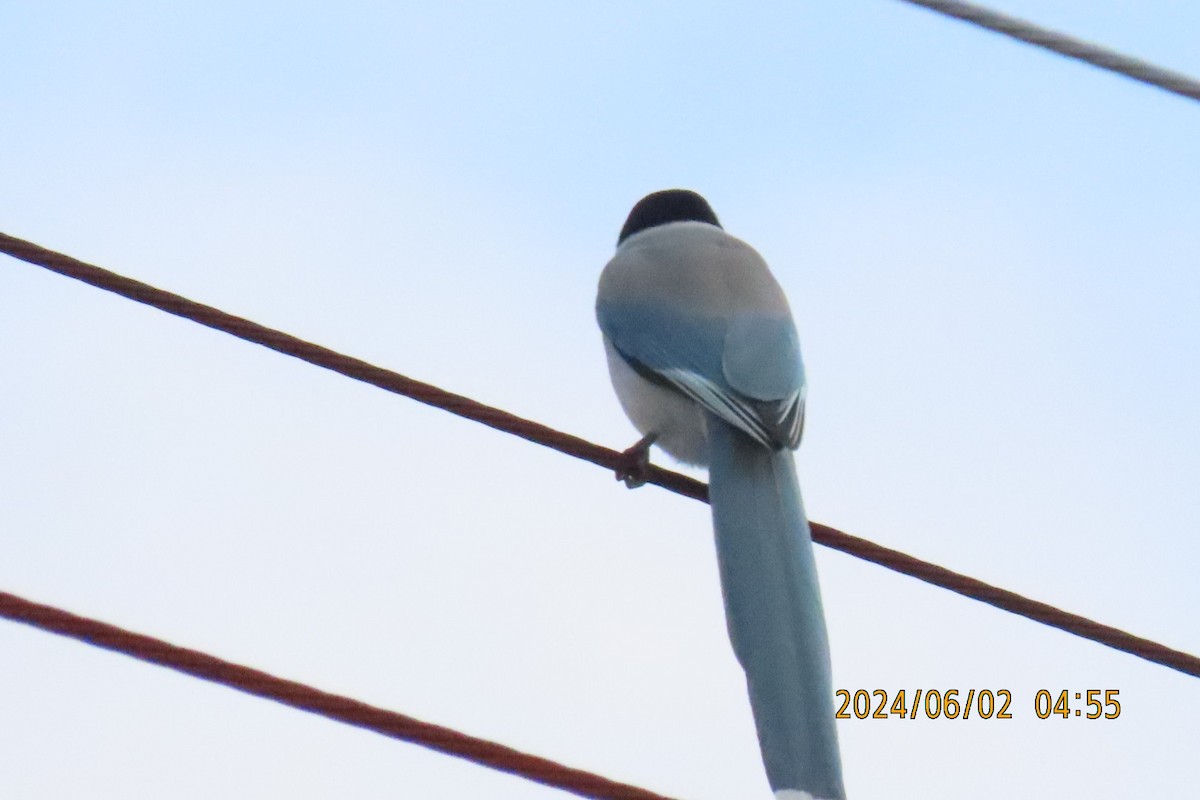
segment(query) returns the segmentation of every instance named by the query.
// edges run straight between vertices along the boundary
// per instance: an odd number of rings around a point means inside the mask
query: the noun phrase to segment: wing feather
[[[740,375],[726,363],[726,341],[730,328],[729,321],[716,317],[696,318],[642,305],[598,303],[597,312],[601,327],[617,351],[641,375],[681,393],[735,427],[760,444],[773,449],[784,447],[795,448],[799,443],[803,425],[804,397],[803,371],[798,362],[798,347],[789,347],[792,337],[783,336],[784,348],[762,338],[762,345],[785,359],[795,358],[797,364],[786,363],[775,372],[786,377],[773,377],[773,392],[758,388],[753,394],[738,390],[731,379]],[[749,362],[746,354],[748,346],[743,335],[739,344],[739,364],[742,374],[751,374],[743,365]],[[779,324],[742,326],[763,332],[780,329]]]

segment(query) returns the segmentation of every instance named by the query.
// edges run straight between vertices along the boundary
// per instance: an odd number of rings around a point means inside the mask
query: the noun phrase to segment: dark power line
[[[670,798],[489,741],[315,688],[163,641],[0,591],[0,616],[164,667],[353,726],[415,744],[595,800],[666,800]]]
[[[1185,74],[1162,68],[1143,60],[1125,55],[1062,33],[1044,28],[1022,19],[1000,13],[979,5],[958,0],[902,0],[1019,40],[1194,100],[1200,100],[1200,81]]]
[[[376,386],[611,469],[622,465],[621,453],[602,446],[317,345],[28,242],[0,233],[0,252],[78,280]],[[812,523],[813,541],[982,602],[1200,678],[1200,658],[1071,613],[820,524]],[[653,465],[649,474],[650,482],[688,497],[707,501],[707,485],[688,477]]]

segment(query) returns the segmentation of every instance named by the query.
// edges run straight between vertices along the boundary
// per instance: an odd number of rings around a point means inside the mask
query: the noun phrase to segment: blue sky
[[[657,4],[10,4],[0,11],[7,44],[0,54],[0,229],[617,448],[637,437],[611,394],[591,307],[596,280],[630,206],[645,192],[676,185],[703,191],[729,230],[762,251],[792,300],[810,379],[810,414],[798,462],[812,518],[1193,653],[1200,652],[1196,477],[1199,473],[1200,106],[893,1],[843,3]],[[0,267],[0,340],[7,379],[0,397],[0,588],[687,799],[767,796],[741,677],[726,641],[706,507],[651,488],[628,493],[603,471],[5,258]],[[850,720],[839,729],[853,798],[1173,797],[1192,784],[1200,705],[1196,681],[823,549],[818,555],[839,689],[1011,689],[1013,721]],[[553,791],[11,624],[0,624],[0,795],[7,797],[548,797]],[[1004,2],[1002,9],[1195,75],[1200,9],[1186,2]],[[1036,719],[1037,689],[1119,689],[1124,713],[1115,721]]]

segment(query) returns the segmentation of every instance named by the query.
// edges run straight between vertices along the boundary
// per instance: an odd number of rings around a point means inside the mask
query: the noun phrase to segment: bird
[[[792,454],[801,441],[805,421],[806,384],[797,331],[785,294],[757,250],[724,230],[711,206],[700,194],[683,188],[647,194],[633,206],[620,232],[615,253],[601,273],[595,306],[613,388],[625,413],[644,438],[624,452],[617,476],[633,487],[645,482],[652,445],[685,464],[707,467],[717,561],[730,643],[743,670],[767,779],[777,800],[846,800],[834,713],[829,645],[811,537]]]

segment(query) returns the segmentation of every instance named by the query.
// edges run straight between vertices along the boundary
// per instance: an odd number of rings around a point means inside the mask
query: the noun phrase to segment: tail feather
[[[750,699],[768,779],[773,791],[798,790],[821,800],[845,800],[834,717],[829,648],[809,527],[804,511],[791,452],[766,448],[709,414],[710,489],[716,544],[729,633],[733,648],[746,673]]]

